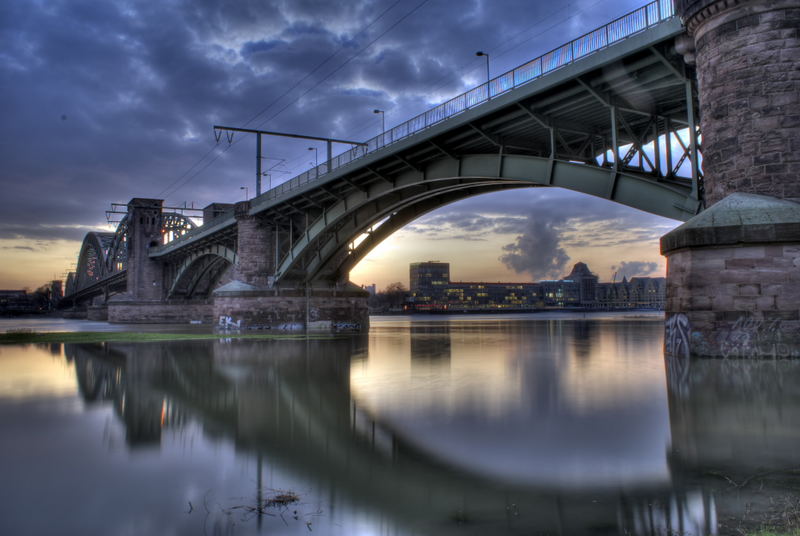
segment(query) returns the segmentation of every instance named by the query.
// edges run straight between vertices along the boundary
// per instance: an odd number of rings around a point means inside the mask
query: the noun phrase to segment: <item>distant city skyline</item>
[[[409,265],[409,293],[404,310],[420,312],[462,311],[466,312],[485,311],[538,310],[548,308],[562,308],[579,307],[591,309],[602,308],[632,308],[663,309],[666,291],[666,277],[626,277],[610,282],[601,282],[596,274],[583,262],[576,262],[568,273],[558,278],[527,282],[459,281],[452,279],[449,262],[420,262]]]

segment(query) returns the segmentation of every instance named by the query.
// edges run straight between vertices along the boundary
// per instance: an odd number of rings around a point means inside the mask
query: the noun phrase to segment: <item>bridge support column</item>
[[[368,325],[366,293],[352,284],[329,288],[308,287],[303,284],[282,284],[278,287],[272,278],[277,267],[276,248],[277,233],[275,229],[249,214],[250,202],[237,203],[235,211],[238,231],[237,242],[237,264],[234,269],[234,280],[214,291],[214,315],[221,327],[243,329],[318,330],[328,331],[365,329]]]
[[[153,310],[164,302],[164,274],[162,262],[150,259],[148,255],[149,248],[161,245],[163,240],[162,231],[162,212],[163,200],[155,199],[133,198],[128,204],[127,255],[127,291],[109,300],[107,317],[110,322],[150,323],[158,320],[159,316]]]
[[[268,287],[268,278],[274,274],[276,266],[275,251],[275,231],[256,217],[249,215],[250,201],[236,203],[235,210],[235,215],[237,222],[237,263],[234,269],[234,279],[241,282],[263,290]]]
[[[678,11],[686,24],[692,41],[679,43],[689,60],[696,59],[702,133],[705,196],[708,209],[662,238],[661,251],[668,258],[666,350],[668,354],[725,357],[800,357],[800,112],[800,78],[797,67],[800,61],[800,8],[795,0],[677,0]]]

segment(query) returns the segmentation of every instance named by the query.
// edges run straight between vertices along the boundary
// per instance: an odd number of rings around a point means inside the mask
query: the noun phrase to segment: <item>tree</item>
[[[393,282],[386,286],[384,290],[377,293],[369,299],[369,303],[370,309],[375,312],[380,312],[397,311],[402,310],[408,296],[408,289],[404,286],[402,282]]]

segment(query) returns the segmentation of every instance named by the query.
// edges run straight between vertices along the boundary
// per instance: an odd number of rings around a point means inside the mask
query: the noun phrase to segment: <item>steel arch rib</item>
[[[352,239],[366,232],[376,223],[388,217],[392,218],[410,208],[421,207],[421,214],[454,201],[481,194],[505,189],[529,187],[523,184],[507,181],[494,180],[456,184],[435,190],[435,196],[427,193],[403,199],[393,204],[367,214],[365,219],[353,229],[344,229],[345,234],[336,233],[317,249],[318,254],[313,257],[305,268],[307,272],[307,279],[316,279],[326,266],[336,262],[337,257],[343,257],[348,255],[348,246]],[[389,221],[382,223],[378,229],[382,229]]]
[[[502,181],[533,186],[549,186],[560,187],[613,201],[654,214],[683,221],[693,216],[697,208],[689,185],[660,182],[654,178],[618,171],[608,168],[533,156],[488,154],[463,156],[457,160],[446,157],[428,163],[422,173],[408,169],[393,178],[393,185],[383,181],[370,185],[366,190],[353,192],[322,213],[293,244],[288,254],[282,259],[276,274],[279,280],[286,277],[307,248],[333,226],[362,206],[397,191],[423,184],[430,184],[430,196],[436,196],[435,182],[457,179],[470,182]]]
[[[393,214],[383,223],[372,232],[355,248],[349,251],[342,262],[337,265],[331,266],[324,265],[319,267],[317,274],[324,271],[332,273],[336,277],[342,277],[347,273],[376,246],[395,232],[409,223],[429,212],[443,206],[472,196],[526,186],[512,186],[508,184],[490,184],[488,185],[473,185],[473,191],[461,190],[454,190],[406,207]],[[328,258],[328,263],[334,262],[338,253],[335,253]]]
[[[103,238],[109,238],[111,233],[88,232],[84,238],[78,257],[78,264],[76,268],[76,275],[75,292],[79,291],[93,284],[103,280],[109,275],[106,267],[107,253],[107,249],[103,243]],[[90,248],[94,250],[97,257],[97,264],[96,268],[99,273],[91,281],[87,281],[86,275],[87,265],[87,255]]]
[[[186,298],[195,297],[195,293],[200,282],[206,274],[224,264],[232,265],[227,259],[213,255],[208,255],[207,258],[211,258],[212,260],[206,264],[202,265],[199,270],[194,271],[186,287]],[[223,274],[220,272],[216,275],[218,277]]]
[[[109,274],[117,271],[116,266],[117,259],[119,258],[123,265],[127,262],[127,251],[122,249],[127,247],[126,242],[128,220],[128,216],[126,213],[120,221],[114,234],[114,237],[106,257],[106,269]],[[120,258],[120,254],[124,252],[124,259]],[[126,269],[124,265],[122,269]]]
[[[232,250],[222,245],[213,245],[195,251],[184,259],[180,266],[170,287],[167,297],[172,297],[179,284],[184,276],[191,273],[194,264],[202,258],[210,255],[222,258],[234,265],[237,263],[237,254]]]

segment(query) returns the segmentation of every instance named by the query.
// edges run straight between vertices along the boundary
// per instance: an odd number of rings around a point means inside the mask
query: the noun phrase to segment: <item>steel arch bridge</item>
[[[188,228],[171,242],[147,249],[148,259],[164,267],[163,300],[207,297],[231,269],[243,262],[239,224],[243,217],[254,219],[263,230],[269,285],[274,288],[331,287],[346,282],[349,270],[383,239],[416,218],[438,207],[484,193],[527,187],[561,187],[612,201],[655,214],[684,221],[701,211],[703,194],[695,74],[675,50],[674,40],[685,32],[669,0],[658,0],[410,120],[237,207],[195,228]],[[70,295],[90,294],[106,282],[123,279],[127,261],[120,248],[131,232],[125,218],[113,238],[87,235]],[[103,267],[100,272],[89,270],[93,262]]]
[[[93,300],[101,295],[106,302],[111,295],[125,292],[128,263],[128,251],[130,218],[126,214],[119,222],[115,232],[90,232],[85,236],[79,252],[76,270],[68,275],[62,307]],[[174,213],[165,213],[162,218],[161,231],[164,236],[179,236],[198,226],[191,219],[182,214]]]

